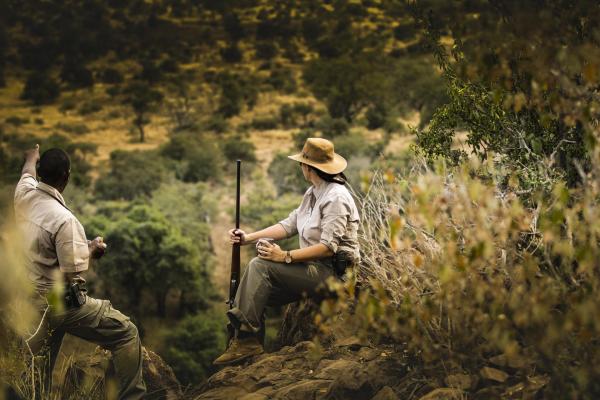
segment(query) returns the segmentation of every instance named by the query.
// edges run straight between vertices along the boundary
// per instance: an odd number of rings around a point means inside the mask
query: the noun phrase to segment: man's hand
[[[22,174],[28,173],[36,178],[36,164],[40,159],[39,148],[39,144],[36,144],[34,148],[25,151],[24,156],[25,161],[22,170]]]
[[[96,259],[98,259],[102,257],[105,253],[106,247],[107,249],[107,244],[103,242],[103,238],[101,237],[96,237],[94,240],[88,241],[88,245],[90,253],[91,258]]]
[[[39,145],[40,144],[36,144],[34,148],[26,150],[24,154],[25,161],[30,161],[30,160],[35,163],[36,163],[40,160]]]

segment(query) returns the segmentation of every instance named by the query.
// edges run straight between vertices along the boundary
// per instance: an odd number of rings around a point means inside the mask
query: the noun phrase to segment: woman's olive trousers
[[[326,280],[334,274],[331,267],[323,263],[318,262],[285,264],[261,259],[257,257],[251,260],[244,272],[237,291],[233,308],[229,310],[227,314],[233,326],[239,329],[242,323],[255,332],[259,332],[262,324],[264,311],[267,306],[279,306],[300,300],[304,295],[311,297],[318,296],[319,292],[324,289]]]

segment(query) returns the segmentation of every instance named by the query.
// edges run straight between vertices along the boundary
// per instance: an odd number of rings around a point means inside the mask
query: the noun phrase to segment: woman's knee
[[[248,270],[253,272],[256,273],[263,274],[268,272],[269,268],[269,264],[264,261],[266,260],[263,260],[258,257],[255,257],[249,262],[248,266]]]

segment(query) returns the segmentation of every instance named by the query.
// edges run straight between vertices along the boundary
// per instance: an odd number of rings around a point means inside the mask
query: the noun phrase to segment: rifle
[[[233,308],[234,301],[239,284],[240,276],[240,243],[235,243],[232,247],[231,269],[230,280],[229,297],[226,302],[229,306],[230,309]],[[241,174],[241,160],[236,160],[237,171],[236,194],[236,205],[235,226],[236,230],[240,228],[240,196]],[[228,324],[229,343],[235,334],[235,328],[230,324]]]

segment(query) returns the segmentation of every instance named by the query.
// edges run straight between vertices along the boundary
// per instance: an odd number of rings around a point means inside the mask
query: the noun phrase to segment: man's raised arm
[[[25,161],[21,173],[22,175],[29,174],[35,178],[36,178],[36,164],[40,159],[39,148],[39,144],[36,144],[34,148],[29,150],[25,151]]]

